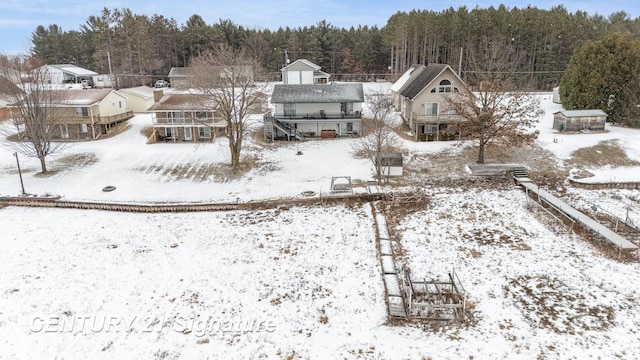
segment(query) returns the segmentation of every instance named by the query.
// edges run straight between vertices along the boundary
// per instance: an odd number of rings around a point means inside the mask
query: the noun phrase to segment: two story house
[[[396,104],[405,122],[409,125],[415,141],[435,141],[460,139],[466,137],[465,126],[466,120],[449,107],[447,101],[448,97],[467,87],[452,68],[445,64],[429,64],[425,65],[413,65],[392,87],[392,91],[396,100]]]
[[[85,90],[53,90],[51,98],[58,99],[50,104],[51,110],[54,114],[54,126],[59,128],[56,138],[67,140],[94,140],[112,134],[115,130],[117,125],[133,117],[133,112],[127,110],[127,98],[111,89],[89,89]],[[21,121],[18,117],[13,120],[19,125]]]
[[[162,89],[154,90],[155,103],[147,110],[151,113],[154,132],[152,142],[188,142],[211,141],[226,129],[226,124],[223,119],[215,116],[215,104],[207,97],[201,94],[183,93],[174,93],[164,94]]]
[[[298,60],[283,69],[283,79],[287,80],[282,84],[275,84],[271,99],[274,110],[266,113],[264,117],[265,138],[269,139],[302,140],[306,137],[324,137],[353,136],[361,133],[361,122],[362,106],[364,102],[364,92],[362,83],[328,83],[329,75],[320,71],[318,66],[306,60]]]
[[[305,59],[299,59],[281,69],[283,84],[288,84],[292,85],[301,84],[324,84],[328,83],[330,75],[328,73],[321,71],[321,67]]]

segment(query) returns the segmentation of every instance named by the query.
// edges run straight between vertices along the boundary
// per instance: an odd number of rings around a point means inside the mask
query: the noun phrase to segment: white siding
[[[99,106],[100,116],[109,116],[121,114],[127,112],[127,103],[126,99],[122,96],[113,91],[102,100]]]

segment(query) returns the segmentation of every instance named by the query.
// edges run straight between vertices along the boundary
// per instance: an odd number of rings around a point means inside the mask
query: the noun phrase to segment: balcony
[[[110,116],[59,116],[55,117],[55,124],[88,124],[105,125],[117,123],[128,119],[133,117],[133,111],[129,111],[124,113]],[[24,121],[20,121],[20,119],[16,117],[15,122],[17,124],[24,124]]]
[[[460,115],[456,114],[451,114],[429,115],[416,115],[414,112],[413,116],[413,120],[415,124],[451,124],[467,122],[465,118]]]
[[[214,127],[224,127],[227,125],[223,120],[212,117],[200,117],[196,118],[183,116],[184,117],[157,117],[155,113],[152,116],[152,122],[154,126],[191,126],[206,125]]]
[[[359,111],[352,112],[328,113],[321,111],[318,112],[292,115],[278,114],[272,115],[279,120],[292,122],[293,121],[303,121],[307,120],[311,121],[318,120],[332,120],[343,119],[347,120],[352,119],[361,119],[362,115]]]

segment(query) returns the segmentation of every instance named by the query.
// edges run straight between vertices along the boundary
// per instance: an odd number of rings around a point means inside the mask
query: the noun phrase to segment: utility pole
[[[459,62],[458,67],[458,77],[461,77],[462,66],[463,48],[464,47],[461,47],[460,52]]]
[[[14,152],[13,155],[14,155],[16,159],[19,176],[21,185],[22,193],[22,194],[24,197],[26,193],[25,192],[22,176],[17,152]]]

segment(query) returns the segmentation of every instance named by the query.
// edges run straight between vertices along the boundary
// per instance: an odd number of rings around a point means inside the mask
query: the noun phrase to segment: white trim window
[[[296,104],[294,103],[287,103],[283,104],[283,112],[284,116],[295,116],[296,114]]]
[[[76,108],[76,116],[81,117],[88,117],[89,115],[89,111],[88,107],[80,107]]]
[[[210,139],[211,137],[211,128],[207,127],[198,127],[199,133],[199,138],[204,139]]]
[[[79,132],[82,133],[86,133],[88,132],[88,128],[87,124],[79,124]]]
[[[425,106],[425,115],[428,116],[437,116],[438,114],[439,107],[437,102],[435,103],[426,103]]]
[[[192,127],[184,127],[184,137],[185,141],[189,141],[193,140],[193,138]]]
[[[67,124],[61,124],[60,126],[61,138],[64,139],[68,139],[69,137],[68,127]]]
[[[446,79],[444,79],[439,83],[438,92],[441,93],[451,93],[452,91],[452,84],[450,80]]]

